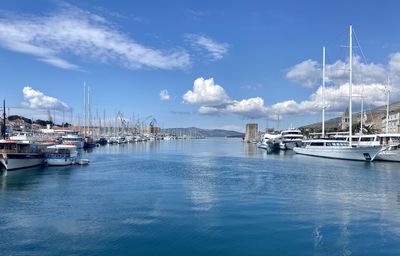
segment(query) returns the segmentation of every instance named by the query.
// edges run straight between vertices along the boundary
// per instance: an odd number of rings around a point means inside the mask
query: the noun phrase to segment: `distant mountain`
[[[386,106],[384,105],[371,110],[366,110],[365,113],[367,117],[367,123],[374,123],[375,129],[381,129],[382,122],[386,117]],[[338,129],[341,122],[341,117],[335,117],[337,118],[330,119],[325,121],[325,126],[326,130],[331,131]],[[309,130],[321,131],[322,122],[318,122],[300,127],[300,129]],[[390,104],[389,108],[391,114],[400,112],[400,101],[395,103]],[[360,122],[360,111],[352,114],[353,120],[353,125]]]
[[[241,132],[227,130],[219,129],[202,129],[194,127],[191,127],[187,128],[172,128],[162,129],[162,132],[166,133],[175,134],[179,136],[182,135],[200,136],[209,137],[244,137],[244,133],[239,133]]]

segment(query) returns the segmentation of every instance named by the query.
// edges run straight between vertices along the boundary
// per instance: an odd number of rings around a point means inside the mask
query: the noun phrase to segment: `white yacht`
[[[78,131],[68,131],[63,137],[62,135],[62,140],[64,144],[68,144],[75,145],[77,149],[81,149],[84,148],[84,138],[81,136],[80,135]]]
[[[75,164],[77,160],[78,154],[77,148],[75,145],[71,145],[59,144],[60,145],[55,145],[47,147],[46,161],[49,166],[63,166]]]
[[[260,143],[259,143],[256,145],[260,148],[266,149],[268,151],[275,151],[280,149],[281,138],[282,138],[281,134],[273,134],[265,133]]]
[[[376,159],[378,160],[385,161],[400,162],[400,144],[396,145],[393,145],[389,146],[385,149],[381,151],[378,155]]]
[[[294,151],[299,154],[313,156],[338,159],[349,160],[369,161],[373,161],[382,150],[382,147],[354,147],[349,145],[351,144],[347,141],[319,139],[318,139],[304,142],[305,145],[302,147],[295,147]]]
[[[300,130],[291,128],[292,129],[285,130],[281,132],[281,138],[280,145],[279,145],[281,150],[291,150],[295,147],[299,147],[302,146],[303,136],[301,131]]]
[[[295,147],[294,151],[299,154],[320,157],[325,157],[329,158],[350,160],[369,161],[373,161],[376,157],[384,148],[380,146],[353,147],[353,139],[346,141],[327,140],[321,139],[323,140],[313,140],[308,142],[302,147]],[[352,133],[352,63],[353,56],[352,51],[352,26],[350,26],[349,33],[349,134],[348,138],[353,138]],[[323,59],[322,82],[322,94],[323,98],[322,117],[322,137],[324,137],[324,116],[325,104],[324,99],[325,77],[325,46],[323,49]]]
[[[28,141],[18,140],[0,140],[0,163],[8,170],[18,169],[23,168],[31,167],[43,164],[44,162],[44,155],[39,149],[37,145],[32,143]]]
[[[383,133],[383,134],[356,135],[352,137],[352,142],[358,147],[372,147],[370,146],[379,147],[386,147],[377,155],[376,160],[387,161],[393,161],[400,162],[400,134]],[[348,141],[348,136],[343,139]]]

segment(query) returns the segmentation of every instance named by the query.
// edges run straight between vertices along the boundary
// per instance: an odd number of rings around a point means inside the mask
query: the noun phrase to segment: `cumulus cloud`
[[[267,109],[264,105],[264,100],[260,97],[238,100],[232,100],[226,93],[223,87],[214,83],[213,77],[209,79],[197,78],[194,83],[193,90],[189,90],[186,94],[183,95],[184,102],[192,104],[200,105],[198,111],[200,114],[215,115],[226,113],[236,114],[244,118],[248,118],[253,119],[265,117],[267,113]]]
[[[36,90],[29,86],[27,86],[23,88],[23,94],[24,100],[23,105],[28,107],[32,109],[50,109],[61,110],[61,111],[70,109],[68,105],[60,100],[54,97],[51,97],[44,94],[40,91]]]
[[[359,56],[355,56],[353,60],[353,102],[355,109],[359,108],[363,97],[365,107],[376,107],[386,104],[387,77],[390,77],[391,83],[389,86],[391,93],[391,101],[397,101],[400,97],[400,89],[398,85],[400,82],[400,52],[389,55],[388,65],[372,63],[364,63]],[[269,115],[277,114],[286,115],[313,114],[321,112],[322,106],[322,89],[321,85],[322,79],[322,75],[321,64],[316,61],[310,60],[306,60],[292,67],[285,76],[290,80],[299,83],[306,87],[312,87],[316,89],[307,100],[301,101],[296,101],[292,99],[276,103],[266,108]],[[327,85],[325,88],[325,105],[327,110],[333,112],[338,113],[343,111],[348,107],[349,101],[349,87],[348,83],[349,75],[349,70],[348,61],[337,60],[331,64],[326,64],[326,75]]]
[[[286,74],[286,78],[303,86],[311,88],[321,85],[322,81],[322,65],[316,61],[308,59],[291,67]],[[386,80],[387,74],[388,74],[384,66],[380,64],[368,63],[361,62],[361,58],[358,56],[353,57],[353,79],[354,83],[364,84],[375,83],[381,83]],[[348,82],[349,70],[348,60],[345,62],[341,60],[338,60],[333,63],[326,65],[326,81],[335,84],[342,84]],[[399,70],[400,72],[400,56],[393,56],[393,67],[396,68],[396,63],[398,63]]]
[[[70,62],[68,57],[72,55],[79,57],[83,61],[107,63],[115,63],[130,69],[148,68],[167,69],[185,68],[190,65],[189,53],[182,50],[162,50],[140,44],[126,34],[120,31],[112,24],[102,17],[65,4],[58,12],[49,15],[37,16],[31,16],[19,14],[4,16],[0,17],[0,46],[13,51],[29,54],[34,56],[39,60],[64,69],[79,69],[78,65]]]
[[[159,95],[160,96],[160,100],[163,101],[169,101],[171,98],[169,94],[168,90],[162,90]]]
[[[400,73],[400,53],[398,52],[396,53],[394,53],[389,56],[389,70],[393,73]]]
[[[194,48],[198,49],[205,50],[212,56],[213,60],[219,60],[223,58],[227,53],[229,48],[229,45],[225,43],[219,43],[215,41],[215,40],[211,38],[206,36],[193,34],[186,35],[186,39]]]
[[[199,77],[194,82],[193,89],[186,92],[183,96],[184,102],[192,104],[205,104],[209,105],[216,104],[220,104],[228,102],[230,100],[223,87],[214,83],[214,78],[206,79]]]
[[[263,99],[259,97],[255,97],[255,98],[244,99],[239,101],[234,101],[230,104],[226,108],[228,112],[238,114],[244,117],[250,118],[252,119],[261,118],[266,116],[267,110],[265,106],[264,105],[264,101]]]
[[[322,91],[322,87],[320,87],[311,95],[308,100],[298,102],[294,100],[289,100],[276,103],[267,108],[268,114],[271,115],[277,114],[286,115],[295,115],[312,114],[321,113],[323,104]],[[363,84],[361,85],[353,85],[353,103],[355,107],[359,107],[363,98],[365,106],[371,106],[375,107],[383,105],[386,103],[386,96],[385,91],[386,85],[380,84]],[[328,111],[335,112],[343,112],[348,107],[349,101],[349,84],[347,83],[339,86],[329,87],[325,87],[325,106]],[[400,94],[397,90],[395,94]]]
[[[309,59],[293,66],[286,74],[286,78],[290,80],[300,84],[306,87],[314,87],[318,82],[320,78],[320,72],[318,66],[318,62],[313,60]]]

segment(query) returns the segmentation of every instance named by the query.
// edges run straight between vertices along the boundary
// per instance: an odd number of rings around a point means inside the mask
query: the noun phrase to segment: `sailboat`
[[[90,89],[88,86],[87,90],[87,94],[86,93],[86,84],[84,81],[84,95],[85,99],[84,100],[85,120],[84,140],[84,149],[94,148],[96,145],[96,144],[92,136],[91,127],[91,118],[90,99]],[[86,123],[88,118],[88,127]],[[86,130],[86,126],[88,129],[88,131],[87,132]],[[87,101],[86,100],[86,95],[87,95]]]
[[[386,90],[387,101],[386,106],[386,126],[385,133],[373,134],[363,135],[365,134],[360,133],[360,135],[355,137],[359,138],[357,146],[362,147],[374,145],[377,146],[383,146],[387,147],[377,155],[376,160],[387,161],[391,161],[400,162],[400,133],[392,133],[389,130],[389,113],[390,101],[389,78],[388,78]]]
[[[353,147],[352,140],[346,141],[339,141],[323,139],[316,140],[307,141],[303,147],[295,147],[293,150],[298,154],[319,157],[348,160],[369,161],[373,161],[376,157],[383,149],[381,146]],[[349,138],[352,138],[352,27],[350,24],[349,33]],[[324,94],[325,82],[325,47],[323,47],[323,61],[322,84],[322,94]],[[323,104],[322,111],[323,115],[322,126],[322,138],[325,138],[324,124],[325,104],[323,95]]]

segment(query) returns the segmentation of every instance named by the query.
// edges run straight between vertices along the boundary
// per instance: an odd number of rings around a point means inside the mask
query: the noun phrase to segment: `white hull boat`
[[[78,156],[77,147],[74,145],[64,145],[60,144],[62,145],[55,145],[47,147],[48,152],[46,158],[47,165],[52,166],[65,166],[75,164]]]
[[[77,160],[69,157],[60,157],[58,158],[47,158],[47,165],[52,166],[66,166],[75,164],[76,161]]]
[[[11,170],[36,166],[40,165],[44,163],[44,154],[40,150],[37,144],[30,143],[29,141],[7,140],[0,140],[0,162],[7,170]]]
[[[261,142],[256,145],[260,148],[262,148],[270,152],[279,150],[281,139],[281,135],[279,134],[270,134],[266,133],[263,137],[263,138]]]
[[[44,159],[42,154],[37,154],[33,153],[29,154],[21,153],[23,154],[14,153],[16,154],[11,154],[3,153],[1,158],[0,161],[3,166],[8,170],[20,169],[25,168],[41,165],[44,163]]]
[[[358,147],[369,147],[373,146],[378,147],[378,146],[386,148],[377,155],[376,160],[385,161],[389,161],[400,162],[400,134],[381,133],[383,134],[360,134],[352,136],[353,145],[355,145]],[[349,136],[342,136],[338,135],[334,138],[341,139],[344,141],[349,141]]]
[[[385,161],[400,162],[400,145],[396,145],[398,146],[391,146],[386,149],[381,151],[376,158],[376,160]]]
[[[279,145],[280,149],[283,150],[291,150],[295,147],[300,147],[302,144],[303,136],[300,130],[291,128],[292,129],[285,130],[281,132],[281,141]]]
[[[90,163],[90,160],[89,159],[85,159],[81,158],[82,159],[78,159],[76,162],[77,164],[82,165],[86,165]]]
[[[353,147],[349,146],[347,142],[338,142],[327,140],[321,140],[319,141],[313,141],[310,143],[306,143],[305,147],[295,147],[293,150],[298,154],[327,158],[340,159],[346,160],[367,161],[374,161],[376,157],[383,149],[382,147]]]
[[[352,26],[350,26],[349,33],[349,122],[349,141],[327,140],[323,139],[317,140],[313,140],[306,142],[304,146],[300,147],[295,147],[294,150],[297,154],[319,157],[348,160],[369,161],[374,161],[378,154],[385,149],[387,149],[380,146],[353,147],[352,124],[352,75],[352,61],[353,57],[352,48]],[[324,98],[325,76],[325,48],[323,48],[323,58],[322,81],[322,95]],[[325,134],[324,129],[325,122],[324,124],[325,116],[324,118],[325,103],[323,97],[322,118],[322,138]]]

